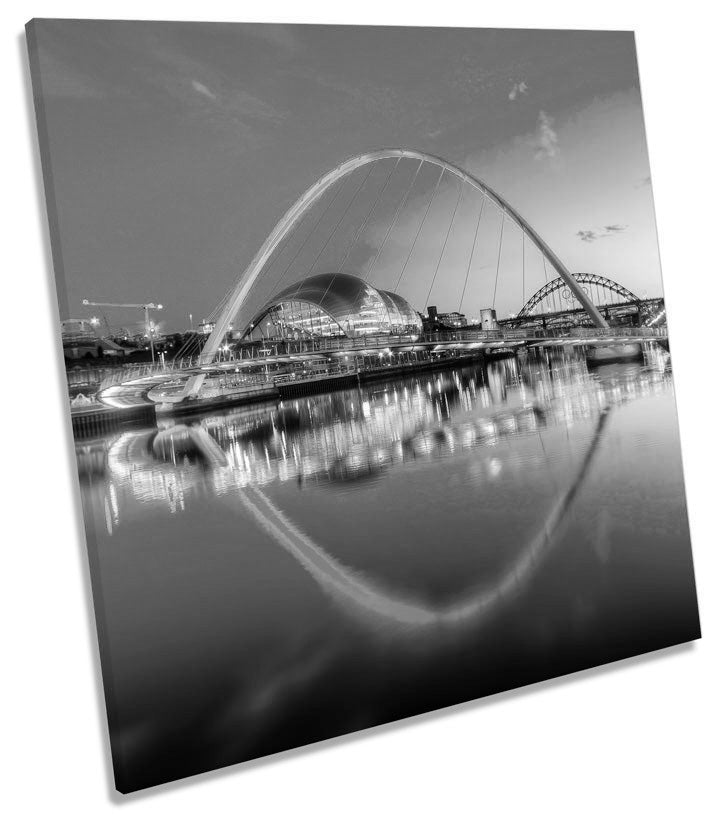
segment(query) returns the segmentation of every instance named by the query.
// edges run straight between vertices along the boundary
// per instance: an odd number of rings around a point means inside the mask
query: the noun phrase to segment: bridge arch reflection
[[[530,579],[558,541],[559,531],[588,473],[611,408],[607,407],[601,411],[590,446],[568,488],[559,495],[536,533],[522,548],[507,570],[492,582],[459,594],[452,602],[441,606],[428,604],[385,588],[381,584],[350,568],[334,557],[299,527],[257,487],[247,487],[238,496],[243,505],[262,528],[306,569],[324,590],[337,600],[367,614],[407,627],[446,627],[478,622],[519,591]]]
[[[174,514],[182,514],[192,494],[215,498],[250,517],[287,552],[342,606],[377,620],[410,627],[430,627],[475,622],[521,588],[553,548],[568,511],[583,484],[600,440],[609,408],[662,388],[663,374],[652,370],[602,381],[589,376],[580,359],[558,357],[551,369],[532,359],[520,367],[514,358],[498,363],[481,378],[473,370],[437,375],[377,391],[373,401],[362,390],[347,396],[325,395],[320,400],[291,402],[274,411],[256,409],[203,419],[202,423],[169,425],[160,430],[119,434],[103,449],[79,445],[78,456],[85,483],[105,508],[108,532],[121,525],[124,492],[148,504],[161,503]],[[333,483],[369,477],[378,481],[386,471],[427,456],[452,458],[474,446],[486,450],[490,480],[499,442],[538,436],[543,430],[591,419],[597,427],[581,463],[569,478],[568,488],[558,492],[536,534],[520,547],[510,566],[489,585],[456,594],[452,602],[439,607],[390,588],[337,559],[282,511],[262,487],[266,484],[285,480]]]

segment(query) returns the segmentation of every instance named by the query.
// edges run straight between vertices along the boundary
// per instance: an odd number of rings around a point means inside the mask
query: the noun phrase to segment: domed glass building
[[[378,289],[353,275],[325,273],[308,278],[293,285],[276,294],[255,317],[244,333],[243,338],[278,338],[291,339],[341,336],[351,338],[370,335],[418,335],[422,328],[421,318],[405,299],[394,293]]]

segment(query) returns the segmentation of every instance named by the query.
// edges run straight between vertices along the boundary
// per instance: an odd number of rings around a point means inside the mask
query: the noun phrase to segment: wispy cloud
[[[580,230],[575,234],[583,241],[588,242],[592,242],[599,238],[595,231],[591,230]]]
[[[559,151],[558,136],[553,127],[554,123],[554,119],[545,112],[540,110],[538,118],[535,140],[536,148],[535,159],[542,159],[555,157]]]
[[[604,226],[600,228],[579,230],[576,234],[582,242],[593,242],[599,239],[607,238],[624,232],[628,227],[628,225],[614,224]]]
[[[199,81],[194,78],[191,82],[192,87],[199,93],[213,100],[217,100],[217,95],[209,89],[206,85]]]
[[[446,127],[441,127],[432,130],[426,133],[427,138],[431,139],[435,139],[448,130]]]
[[[512,101],[516,100],[519,95],[523,95],[529,93],[529,87],[525,81],[523,81],[514,84],[511,90],[508,95],[508,98]]]

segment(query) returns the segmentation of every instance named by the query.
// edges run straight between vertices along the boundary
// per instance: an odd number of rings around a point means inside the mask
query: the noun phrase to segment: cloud
[[[527,94],[529,90],[529,87],[525,81],[521,81],[520,83],[515,83],[512,88],[507,97],[512,101],[516,100],[520,94]]]
[[[595,241],[598,237],[595,231],[589,230],[579,230],[576,234],[581,240],[587,242],[591,242]]]
[[[449,129],[446,127],[440,127],[426,133],[427,138],[434,139],[438,137]]]
[[[213,92],[205,85],[197,80],[193,79],[191,82],[193,88],[199,93],[213,100],[217,100],[217,95]]]
[[[599,239],[607,238],[623,232],[628,228],[628,225],[613,224],[607,225],[601,228],[593,229],[584,229],[577,231],[576,235],[582,241],[591,243]]]
[[[228,83],[218,76],[213,78],[212,86],[191,77],[183,79],[180,89],[181,93],[187,89],[187,81],[196,93],[218,104],[212,107],[212,115],[216,121],[224,121],[243,127],[249,127],[251,123],[259,123],[276,124],[284,119],[284,114],[266,102],[238,87],[230,87]],[[202,106],[202,114],[205,118],[208,114],[208,106]]]
[[[559,150],[557,132],[553,129],[554,119],[543,111],[539,112],[535,141],[537,149],[535,155],[535,159],[551,158],[556,156]]]

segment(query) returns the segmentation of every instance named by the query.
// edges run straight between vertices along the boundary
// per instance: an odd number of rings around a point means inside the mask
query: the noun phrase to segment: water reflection
[[[605,406],[600,412],[595,432],[577,473],[572,477],[566,490],[561,493],[539,526],[536,534],[518,551],[515,559],[501,576],[468,591],[462,591],[451,603],[440,606],[429,606],[386,589],[382,585],[342,564],[307,535],[258,488],[252,487],[240,495],[244,508],[284,548],[291,553],[325,590],[346,604],[357,607],[367,613],[405,625],[425,627],[432,626],[455,626],[471,621],[477,621],[499,604],[509,599],[529,580],[552,545],[568,511],[587,474],[607,420],[609,408]]]
[[[662,368],[627,366],[590,375],[580,356],[549,357],[545,355],[499,360],[487,368],[467,368],[384,385],[371,390],[346,391],[296,402],[273,409],[229,412],[191,424],[169,423],[155,431],[121,433],[109,446],[88,444],[78,450],[82,474],[105,474],[106,482],[96,482],[93,503],[101,503],[108,535],[120,524],[118,493],[131,493],[133,501],[160,505],[173,514],[185,512],[188,492],[227,497],[307,570],[321,587],[344,606],[409,626],[455,625],[481,617],[527,582],[552,544],[590,467],[611,407],[661,390],[668,376]],[[273,502],[261,488],[280,481],[326,485],[381,478],[387,471],[419,460],[449,458],[475,447],[494,448],[501,441],[540,433],[552,427],[563,426],[594,419],[593,434],[577,467],[568,469],[563,487],[558,487],[548,512],[498,575],[471,589],[460,589],[451,600],[435,606],[393,590],[342,563]],[[494,455],[487,460],[486,473],[491,480],[500,476],[504,462]],[[534,461],[548,456],[542,447],[534,452]],[[525,451],[523,464],[530,465]]]
[[[695,636],[697,623],[670,374],[664,353],[638,364],[606,366],[589,373],[582,358],[569,352],[494,361],[490,366],[441,371],[283,404],[242,409],[115,435],[76,446],[96,587],[100,590],[105,674],[112,674],[111,740],[125,788],[136,788],[395,719]]]
[[[578,422],[598,417],[604,408],[663,391],[670,379],[664,354],[649,366],[617,365],[589,373],[582,357],[568,354],[552,356],[545,354],[496,361],[486,368],[470,368],[425,375],[405,381],[318,396],[270,407],[237,410],[209,416],[193,423],[166,423],[161,429],[123,432],[112,438],[77,444],[79,473],[87,484],[92,475],[95,490],[105,494],[102,504],[109,509],[108,532],[120,523],[122,502],[158,503],[173,513],[184,511],[187,492],[225,494],[241,488],[285,482],[329,484],[381,479],[387,471],[423,459],[449,458],[473,447],[493,447],[503,440],[536,434],[550,427],[571,427]],[[493,476],[502,468],[500,462],[491,459],[488,472]]]

